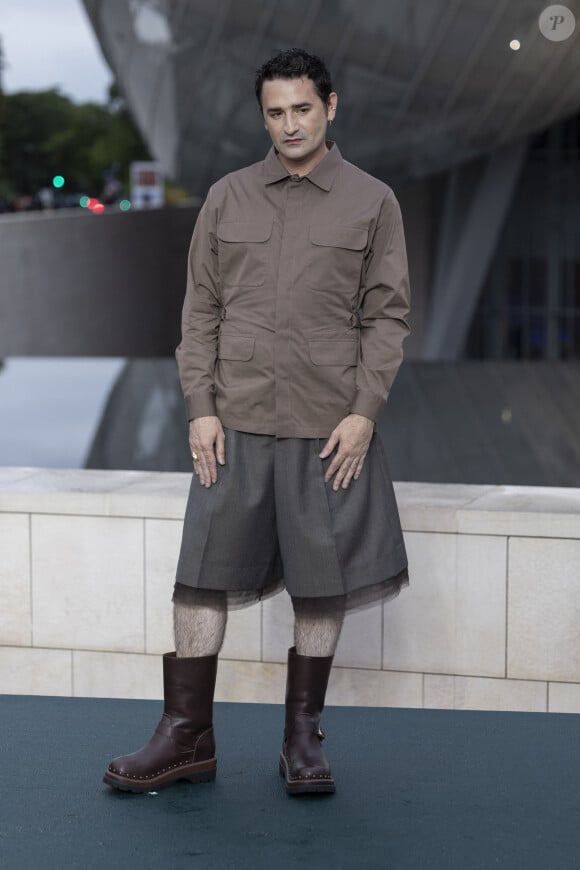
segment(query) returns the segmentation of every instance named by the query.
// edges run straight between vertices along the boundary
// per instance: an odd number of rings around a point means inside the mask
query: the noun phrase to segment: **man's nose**
[[[288,135],[297,132],[298,126],[296,118],[292,112],[290,112],[285,115],[284,127],[284,131],[286,135]]]

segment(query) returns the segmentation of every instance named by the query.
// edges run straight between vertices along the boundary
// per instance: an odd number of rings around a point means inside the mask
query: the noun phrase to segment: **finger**
[[[211,483],[217,483],[217,467],[216,458],[212,449],[211,452],[206,453],[205,457],[208,474],[210,478]]]
[[[216,453],[217,459],[221,466],[225,464],[225,434],[222,429],[222,432],[218,432],[216,440]]]
[[[210,481],[209,476],[200,463],[198,477],[201,486],[207,487],[210,485]]]
[[[194,473],[199,477],[199,466],[200,448],[191,439],[190,444],[190,449],[192,458],[193,468]]]
[[[338,491],[350,468],[352,463],[352,459],[346,459],[341,466],[336,475],[333,483],[333,487],[334,491]]]
[[[320,458],[327,458],[337,445],[339,441],[338,435],[333,432],[330,436],[319,455]]]
[[[208,468],[205,454],[201,451],[199,455],[199,460],[197,464],[199,469],[199,478],[200,482],[203,486],[208,487],[211,485],[211,476]]]
[[[363,468],[366,457],[366,452],[365,452],[358,462],[356,470],[354,476],[355,480],[359,478]]]
[[[341,484],[342,488],[346,490],[349,486],[354,476],[356,470],[358,465],[356,458],[351,464],[346,474],[343,479]]]
[[[325,474],[324,478],[325,482],[329,482],[333,476],[340,468],[346,457],[338,452],[331,462]]]

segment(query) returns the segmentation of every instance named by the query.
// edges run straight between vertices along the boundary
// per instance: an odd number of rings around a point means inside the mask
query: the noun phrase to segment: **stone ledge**
[[[560,538],[580,538],[580,488],[492,486],[398,482],[395,486],[404,530],[468,534]],[[185,473],[65,469],[0,468],[0,512],[21,513],[157,518],[182,520],[192,476]]]

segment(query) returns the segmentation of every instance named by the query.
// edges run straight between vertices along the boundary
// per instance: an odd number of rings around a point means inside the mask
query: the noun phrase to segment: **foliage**
[[[66,180],[66,191],[98,196],[103,188],[105,170],[113,168],[121,181],[127,186],[129,166],[132,160],[149,160],[148,151],[131,119],[123,100],[113,86],[110,90],[108,104],[102,105],[92,103],[76,104],[56,89],[38,92],[21,92],[0,96],[2,103],[0,115],[0,191],[14,195],[33,195],[41,188],[50,186],[53,177],[60,173]]]

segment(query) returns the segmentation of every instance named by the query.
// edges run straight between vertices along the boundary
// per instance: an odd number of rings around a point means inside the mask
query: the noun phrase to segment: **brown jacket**
[[[182,323],[182,339],[176,354],[189,419],[216,414],[225,426],[242,431],[284,437],[327,437],[342,418],[354,412],[375,420],[385,401],[401,361],[403,340],[408,333],[409,289],[404,234],[399,206],[391,188],[344,160],[334,144],[310,174],[302,178],[290,176],[271,148],[265,160],[224,177],[211,188],[193,231]]]

